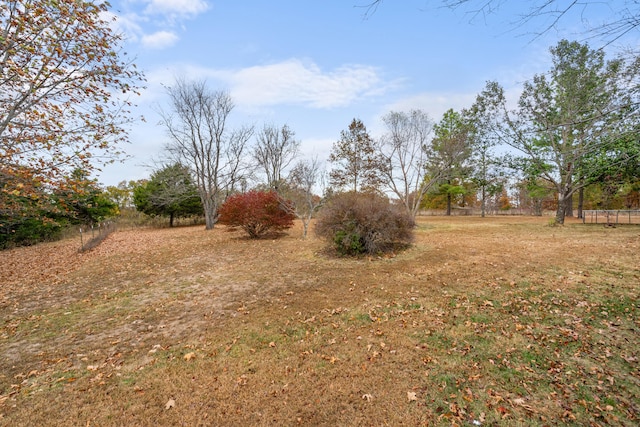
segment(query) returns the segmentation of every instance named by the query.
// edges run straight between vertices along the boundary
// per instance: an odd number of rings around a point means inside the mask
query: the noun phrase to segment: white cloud
[[[470,93],[443,93],[431,92],[422,93],[406,98],[400,99],[389,105],[385,109],[382,113],[383,115],[391,111],[408,111],[412,109],[420,109],[428,114],[433,121],[439,121],[447,110],[452,109],[459,111],[464,108],[470,107],[475,100],[476,95],[483,89],[479,88],[478,92]]]
[[[371,134],[375,135],[383,133],[385,129],[381,118],[390,111],[409,111],[412,109],[419,109],[427,113],[432,120],[436,123],[442,119],[445,112],[450,109],[459,112],[463,109],[470,108],[475,101],[477,96],[484,88],[484,85],[475,92],[462,92],[458,93],[450,92],[426,92],[417,94],[413,96],[399,99],[390,104],[384,106],[378,116],[374,126],[371,127]],[[514,108],[522,90],[522,86],[515,83],[504,87],[507,104],[507,108]]]
[[[184,64],[147,73],[148,80],[171,85],[176,76],[183,76],[189,79],[208,79],[212,89],[220,89],[229,90],[235,103],[244,109],[255,111],[264,107],[270,107],[278,105],[295,105],[321,109],[345,107],[359,99],[381,94],[393,87],[395,83],[384,82],[377,68],[363,65],[346,65],[331,71],[325,71],[313,63],[293,59],[278,63],[231,70],[212,69]]]
[[[328,138],[309,138],[311,137],[302,139],[301,144],[301,148],[300,152],[304,154],[307,159],[312,159],[316,157],[321,161],[325,161],[329,156],[332,147],[335,140]]]
[[[117,14],[110,11],[101,12],[101,17],[108,23],[112,30],[119,34],[124,34],[129,41],[138,41],[138,36],[142,31],[142,29],[138,22],[140,18],[134,14]]]
[[[240,104],[255,107],[282,104],[305,105],[310,107],[324,109],[347,106],[356,99],[365,96],[369,96],[384,90],[384,84],[376,68],[362,65],[348,65],[329,72],[321,70],[315,63],[305,63],[296,59],[291,59],[283,62],[246,68],[230,73],[227,77],[234,98]]]
[[[116,32],[124,34],[129,42],[139,42],[144,48],[159,49],[172,46],[178,39],[176,32],[171,30],[182,24],[183,20],[191,19],[208,10],[209,6],[205,0],[141,0],[142,4],[147,6],[143,10],[139,8],[139,4],[135,1],[121,5],[125,5],[124,10],[116,13],[111,11],[103,12],[102,16]]]
[[[152,14],[163,14],[173,16],[182,16],[186,15],[191,16],[195,16],[208,10],[209,6],[206,1],[202,0],[148,0],[148,5],[145,12]]]
[[[148,35],[144,35],[141,40],[142,45],[146,48],[155,49],[160,49],[164,48],[169,47],[175,44],[179,38],[175,33],[168,31],[162,30]]]

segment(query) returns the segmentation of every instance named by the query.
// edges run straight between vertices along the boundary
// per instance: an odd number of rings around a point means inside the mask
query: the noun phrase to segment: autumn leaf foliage
[[[295,218],[289,203],[281,198],[276,192],[270,191],[248,191],[250,192],[234,195],[228,198],[220,208],[218,222],[225,225],[241,227],[252,238],[258,238],[263,236],[269,232],[285,230],[291,227]]]
[[[80,169],[89,173],[99,165],[117,158],[121,153],[117,145],[128,140],[126,128],[132,121],[129,96],[139,93],[144,77],[125,56],[120,47],[123,37],[112,29],[108,3],[83,0],[10,0],[0,2],[0,128],[0,205],[7,206],[5,199],[26,198],[33,203],[42,198],[40,187],[60,187],[72,170]],[[23,214],[26,206],[14,203],[3,213],[9,216]],[[28,212],[34,216],[38,209]],[[39,185],[31,186],[33,180]]]

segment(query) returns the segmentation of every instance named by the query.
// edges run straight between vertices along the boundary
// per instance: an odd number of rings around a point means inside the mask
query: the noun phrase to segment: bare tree
[[[598,1],[558,0],[537,0],[529,3],[526,11],[520,15],[516,23],[518,27],[523,24],[537,20],[541,21],[539,29],[535,34],[539,36],[559,27],[561,23],[572,11],[577,11],[584,17],[590,6],[603,3]],[[595,37],[601,37],[608,45],[631,31],[636,30],[640,25],[640,4],[635,0],[626,0],[610,5],[611,16],[603,17],[603,23],[596,26],[590,26],[587,20],[583,18],[587,35]],[[475,16],[484,16],[497,12],[505,1],[502,0],[442,0],[445,6],[455,9],[461,7],[468,6],[471,14]]]
[[[252,153],[253,158],[265,173],[267,186],[271,189],[278,190],[278,188],[283,181],[282,175],[285,169],[291,164],[298,154],[300,142],[295,139],[295,132],[285,125],[280,128],[273,125],[265,125],[261,131],[257,134],[257,142]]]
[[[289,184],[286,196],[293,204],[291,205],[293,212],[303,223],[303,238],[306,238],[309,224],[314,215],[321,207],[324,199],[313,192],[316,186],[323,187],[323,172],[321,169],[321,165],[317,158],[310,160],[306,160],[298,162],[289,175]]]
[[[231,132],[227,127],[227,120],[234,106],[230,95],[224,91],[209,91],[205,81],[195,81],[189,82],[183,79],[177,79],[174,86],[167,89],[171,102],[171,112],[161,111],[162,121],[167,130],[171,140],[167,148],[176,160],[188,165],[192,168],[204,210],[206,229],[212,229],[217,221],[219,207],[226,197],[239,186],[246,170],[243,160],[249,139],[253,134],[252,128],[245,127]]]
[[[419,210],[421,200],[433,185],[437,183],[442,171],[429,168],[431,154],[429,141],[432,130],[433,123],[426,113],[420,110],[413,110],[408,113],[400,112],[389,112],[383,119],[387,129],[380,142],[380,149],[383,165],[383,183],[403,204],[408,214],[415,218]]]

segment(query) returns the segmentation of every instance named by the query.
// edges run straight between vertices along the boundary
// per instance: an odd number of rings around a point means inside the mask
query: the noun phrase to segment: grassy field
[[[633,426],[640,424],[640,227],[634,226],[611,228],[570,223],[562,227],[549,227],[547,218],[421,217],[412,248],[395,256],[351,259],[332,257],[314,237],[302,241],[299,226],[282,239],[253,241],[223,227],[205,233],[201,227],[117,231],[93,251],[77,254],[79,242],[71,240],[0,252],[0,425],[130,426],[393,425],[610,425]]]

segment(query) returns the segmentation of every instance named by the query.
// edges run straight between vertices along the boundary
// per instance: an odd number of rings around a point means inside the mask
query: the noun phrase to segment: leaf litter
[[[278,241],[249,242],[231,233],[206,233],[198,229],[119,231],[94,250],[66,265],[28,263],[41,255],[7,253],[12,266],[26,271],[0,273],[9,285],[2,288],[3,296],[13,302],[2,306],[4,319],[0,349],[11,365],[2,365],[0,412],[19,426],[28,420],[22,404],[33,405],[29,420],[47,420],[46,397],[64,394],[77,401],[102,399],[101,389],[132,403],[132,412],[122,409],[128,420],[157,419],[170,425],[178,419],[207,420],[216,424],[259,424],[268,417],[281,423],[342,424],[355,419],[392,423],[410,416],[418,423],[471,424],[547,424],[555,420],[584,423],[633,424],[638,418],[637,348],[629,343],[638,342],[637,290],[626,278],[640,276],[632,251],[616,243],[634,231],[568,227],[551,230],[535,224],[509,237],[495,233],[497,227],[470,229],[467,220],[431,219],[436,226],[420,233],[414,247],[392,259],[346,261],[320,255],[320,243],[310,239],[306,244],[293,235]],[[91,414],[92,424],[117,425],[125,420],[112,411],[98,410]],[[616,257],[565,251],[598,243]],[[163,415],[149,413],[153,401],[166,402]],[[70,416],[83,417],[81,407],[69,401]],[[506,220],[499,227],[504,235],[515,232]],[[32,251],[64,253],[61,245]],[[518,259],[500,256],[525,250]],[[465,240],[450,239],[464,229]],[[177,397],[189,403],[176,408]],[[270,269],[275,257],[279,267]],[[47,342],[45,352],[38,342]]]

